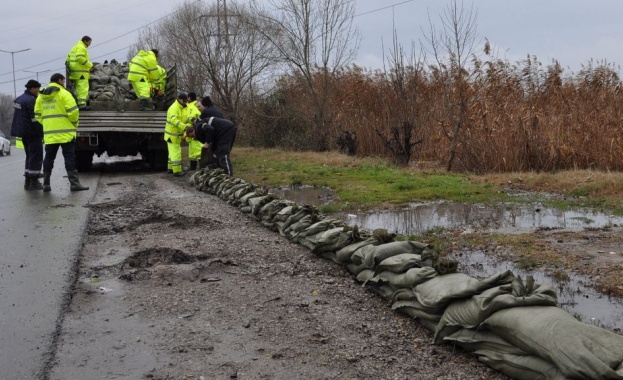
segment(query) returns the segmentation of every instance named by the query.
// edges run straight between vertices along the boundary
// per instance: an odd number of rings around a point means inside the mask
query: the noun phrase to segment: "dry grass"
[[[573,195],[575,191],[585,192],[587,196],[619,199],[623,200],[623,173],[619,172],[607,172],[592,170],[570,170],[551,173],[524,172],[520,173],[494,173],[477,176],[470,176],[471,180],[478,183],[490,183],[502,186],[510,186],[518,189],[534,191],[554,193],[566,195]]]
[[[444,78],[452,78],[452,72],[434,71],[410,71],[399,82],[391,72],[371,72],[355,67],[340,72],[333,78],[334,90],[326,112],[331,116],[322,134],[328,136],[331,149],[337,149],[335,142],[341,131],[351,131],[357,134],[359,156],[380,156],[399,162],[396,155],[407,154],[411,163],[433,161],[446,165],[452,152],[451,131],[457,123],[457,114],[450,107],[464,101],[465,113],[462,117],[453,170],[476,173],[513,172],[550,172],[581,169],[608,171],[623,171],[623,97],[622,84],[616,67],[607,63],[593,62],[576,73],[566,74],[560,64],[543,65],[534,57],[515,64],[489,57],[485,62],[475,58],[467,76],[469,82],[458,80],[449,84]],[[313,140],[318,133],[312,127],[314,115],[310,107],[311,102],[304,88],[295,81],[286,81],[278,91],[280,108],[273,117],[279,119],[279,113],[305,115],[307,126],[299,118],[296,131],[306,138],[296,140],[298,144]],[[267,128],[264,120],[248,124],[255,137],[262,141],[275,141],[295,129],[283,115],[276,130]],[[464,89],[465,99],[451,98]],[[412,150],[400,150],[419,140]],[[293,148],[303,150],[315,148],[299,146]],[[411,130],[402,129],[405,124],[412,125]],[[614,194],[618,188],[614,186],[609,191]]]
[[[296,162],[312,162],[317,165],[341,168],[351,168],[375,165],[385,165],[385,160],[375,157],[355,157],[342,154],[335,151],[323,152],[322,153],[310,151],[287,151],[276,149],[263,149],[243,147],[236,147],[233,155],[240,157],[255,157],[260,156],[265,160],[269,161],[273,159],[282,159],[286,154],[288,160]]]

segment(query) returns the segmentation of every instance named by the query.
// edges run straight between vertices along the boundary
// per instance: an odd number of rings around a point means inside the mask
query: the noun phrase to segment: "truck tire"
[[[75,152],[76,160],[76,167],[78,171],[83,172],[88,171],[90,170],[92,166],[93,158],[94,153],[91,151],[77,151]]]
[[[168,165],[168,150],[149,150],[147,156],[148,154],[148,162],[152,170],[159,171],[166,170]]]

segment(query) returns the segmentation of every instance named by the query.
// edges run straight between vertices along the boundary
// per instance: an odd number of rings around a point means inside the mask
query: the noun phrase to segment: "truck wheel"
[[[166,170],[168,162],[168,150],[149,150],[148,153],[148,161],[152,169],[158,171]]]
[[[90,170],[92,166],[93,158],[94,153],[91,151],[77,151],[75,152],[76,160],[76,166],[78,171],[82,172]]]

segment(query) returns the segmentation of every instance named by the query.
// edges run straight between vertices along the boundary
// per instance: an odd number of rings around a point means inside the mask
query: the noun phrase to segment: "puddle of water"
[[[476,229],[483,231],[505,233],[520,233],[538,229],[560,229],[572,231],[580,231],[588,227],[599,228],[623,225],[623,216],[614,216],[588,210],[576,210],[564,211],[546,207],[539,203],[516,204],[512,203],[491,205],[442,202],[435,203],[412,203],[400,210],[390,210],[357,215],[352,214],[342,215],[347,224],[371,230],[381,228],[400,234],[409,235],[436,228],[453,229]],[[317,188],[310,186],[292,186],[272,189],[268,192],[284,199],[290,200],[300,205],[305,204],[319,206],[331,201],[335,197],[330,188]]]
[[[319,188],[311,186],[294,186],[290,187],[286,187],[270,189],[269,193],[279,197],[279,198],[293,201],[298,205],[306,205],[319,206],[323,205],[329,201],[334,197],[333,193],[330,188],[322,187]]]
[[[452,229],[475,229],[482,231],[505,233],[524,233],[539,229],[558,229],[572,231],[580,231],[588,227],[599,228],[623,225],[623,217],[612,216],[600,212],[577,210],[565,211],[544,207],[541,203],[523,204],[502,204],[486,205],[440,202],[439,203],[411,204],[404,209],[384,211],[358,215],[338,215],[348,224],[371,230],[381,228],[403,235],[411,235],[435,228]],[[525,279],[530,274],[537,283],[550,285],[557,291],[559,306],[584,322],[619,332],[623,331],[623,300],[606,296],[589,287],[593,284],[590,278],[566,273],[569,277],[563,281],[542,272],[522,270],[514,267],[514,263],[487,256],[483,251],[469,251],[453,257],[460,263],[459,271],[476,278],[484,278],[489,277],[500,271],[509,270]],[[330,189],[307,187],[278,188],[269,191],[281,198],[291,200],[298,204],[320,205],[333,198]]]
[[[569,277],[562,281],[542,272],[534,271],[528,271],[517,268],[509,261],[500,261],[487,255],[481,251],[470,251],[456,254],[452,257],[459,262],[459,271],[475,278],[487,278],[501,271],[510,270],[516,275],[524,279],[530,275],[534,278],[536,283],[548,285],[557,291],[559,306],[584,322],[619,332],[623,331],[623,302],[619,299],[606,296],[589,287],[592,282],[588,277],[575,275],[567,273]]]
[[[440,203],[412,204],[408,207],[400,210],[394,210],[358,215],[348,214],[345,219],[349,225],[353,225],[372,230],[380,227],[399,234],[410,235],[435,228],[454,229],[460,228],[465,229],[471,228],[483,231],[506,233],[520,233],[542,228],[561,229],[575,231],[580,231],[587,227],[596,228],[609,227],[623,224],[623,217],[613,216],[598,212],[577,210],[565,211],[544,207],[539,204],[504,204],[484,205],[483,204]]]

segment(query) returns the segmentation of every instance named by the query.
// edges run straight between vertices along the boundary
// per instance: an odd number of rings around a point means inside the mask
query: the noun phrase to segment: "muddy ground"
[[[480,363],[477,358],[449,345],[432,346],[432,333],[414,320],[392,311],[383,299],[361,287],[345,268],[316,256],[308,250],[265,228],[254,218],[214,196],[197,191],[186,183],[187,177],[175,178],[164,173],[151,174],[107,174],[103,176],[95,197],[90,205],[91,213],[80,261],[80,269],[71,304],[65,316],[50,379],[384,379],[507,379],[503,375]],[[553,238],[543,231],[542,241],[550,246],[570,244],[568,240]],[[613,262],[599,263],[591,257],[591,266],[597,268]],[[604,243],[603,250],[610,252],[605,239],[593,238]],[[613,255],[603,256],[612,261]]]

